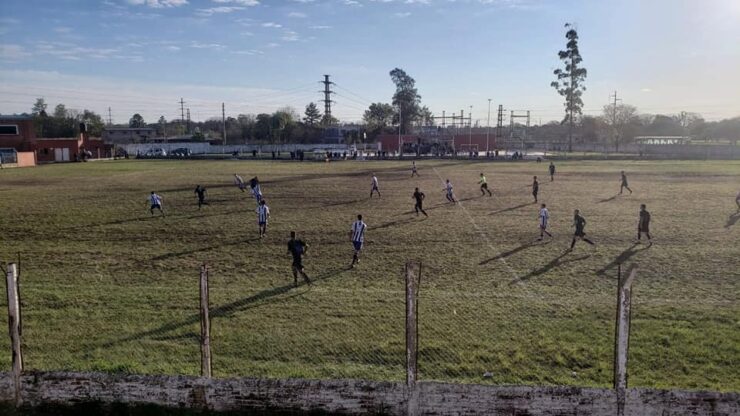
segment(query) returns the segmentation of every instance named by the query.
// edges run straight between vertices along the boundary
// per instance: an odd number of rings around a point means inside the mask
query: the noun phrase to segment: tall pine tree
[[[564,67],[554,70],[557,80],[552,82],[550,86],[554,87],[561,96],[565,97],[565,117],[562,123],[568,123],[569,127],[569,139],[568,150],[572,152],[572,139],[575,120],[575,117],[582,114],[583,101],[582,100],[582,94],[586,89],[584,82],[587,75],[587,70],[581,67],[582,59],[578,46],[578,34],[571,24],[567,23],[564,28],[568,29],[565,36],[567,40],[566,49],[558,52],[559,60],[563,61]]]

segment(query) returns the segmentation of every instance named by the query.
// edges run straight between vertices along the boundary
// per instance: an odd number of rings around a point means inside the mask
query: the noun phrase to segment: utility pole
[[[489,152],[489,146],[490,126],[490,117],[491,101],[492,101],[489,97],[488,102],[488,112],[487,121],[486,142],[486,156],[488,156]]]
[[[163,132],[165,143],[167,142],[166,122],[166,118],[165,120],[163,115],[160,117],[164,120],[163,127]]]
[[[226,135],[226,129],[225,108],[225,103],[222,102],[222,129],[223,135],[222,133],[223,138],[222,149],[222,153],[225,153]]]
[[[184,106],[185,103],[182,97],[181,96],[181,100],[179,101],[181,108],[181,121],[182,123],[185,119],[185,115]]]
[[[325,108],[324,114],[324,118],[327,123],[331,120],[332,116],[331,115],[331,102],[332,104],[331,96],[334,92],[329,87],[335,83],[329,81],[330,75],[324,75],[324,80],[319,82],[324,84],[324,90],[319,92],[324,92],[324,100],[323,100]]]
[[[111,126],[112,124],[112,117],[111,112],[111,108],[109,105],[108,110],[108,125]]]
[[[471,105],[468,107],[470,108],[468,124],[469,124],[469,145],[472,149],[472,110],[473,106]]]
[[[187,132],[189,135],[191,130],[190,127],[190,120],[191,122],[190,115],[190,110],[191,109],[187,108]]]

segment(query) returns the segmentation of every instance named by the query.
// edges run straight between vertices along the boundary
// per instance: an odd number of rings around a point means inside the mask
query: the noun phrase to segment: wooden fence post
[[[210,378],[212,374],[210,340],[209,296],[208,277],[208,268],[206,264],[202,264],[200,271],[200,312],[201,334],[201,375]]]
[[[625,405],[628,373],[627,368],[629,343],[631,319],[631,286],[637,274],[637,267],[631,264],[626,279],[621,279],[621,265],[618,272],[618,287],[615,346],[614,369],[614,386],[617,396],[617,416],[623,416]]]
[[[418,307],[417,296],[421,273],[421,262],[407,262],[405,270],[406,296],[406,362],[407,374],[406,381],[408,387],[414,387],[417,380],[418,331]]]
[[[18,282],[18,271],[16,263],[9,263],[6,273],[6,288],[8,304],[8,315],[9,333],[11,341],[12,359],[12,373],[15,392],[15,397],[16,407],[22,403],[21,394],[21,384],[20,379],[23,368],[23,363],[21,347],[21,332],[20,309],[20,304]]]

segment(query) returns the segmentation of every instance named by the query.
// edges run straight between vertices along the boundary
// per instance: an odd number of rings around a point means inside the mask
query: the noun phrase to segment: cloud
[[[198,41],[191,41],[190,45],[188,45],[192,48],[199,49],[206,49],[221,50],[225,48],[224,45],[219,44],[215,43],[202,43]]]
[[[323,25],[312,25],[314,26],[309,26],[309,29],[318,30],[322,30],[331,29],[332,27],[333,26]]]
[[[60,26],[61,27],[56,27],[53,29],[56,33],[65,34],[70,33],[72,32],[72,28],[68,27]]]
[[[171,45],[164,48],[170,51],[177,51],[181,50],[181,48],[177,46]]]
[[[195,12],[202,16],[210,16],[216,14],[226,14],[245,9],[241,6],[217,6],[219,7],[214,7],[203,9],[199,9]]]
[[[23,59],[30,56],[32,55],[21,46],[16,44],[0,44],[0,61],[15,62]]]
[[[398,12],[393,15],[393,16],[397,18],[405,18],[410,16],[412,14],[409,12]]]
[[[223,4],[228,3],[235,4],[243,6],[251,7],[252,6],[256,6],[260,4],[259,0],[212,0],[213,2]]]
[[[182,6],[188,4],[188,0],[127,0],[129,4],[136,5],[145,5],[152,8],[156,8],[177,7]]]
[[[299,41],[300,39],[299,35],[295,32],[290,30],[286,30],[281,38],[282,40],[292,42]]]
[[[650,88],[643,88],[639,91],[646,93],[652,92],[652,89]]]
[[[362,4],[355,0],[342,0],[342,2],[344,5],[357,6],[362,6]]]
[[[295,18],[306,18],[308,17],[306,13],[298,12],[290,12],[288,15],[288,17]]]
[[[261,24],[262,27],[273,28],[282,28],[282,25],[274,22],[265,22]]]

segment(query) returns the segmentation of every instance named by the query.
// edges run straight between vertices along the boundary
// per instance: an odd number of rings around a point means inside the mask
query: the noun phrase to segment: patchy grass
[[[555,183],[546,176],[546,164],[420,161],[420,178],[410,179],[410,162],[367,162],[313,163],[234,161],[115,161],[0,171],[0,259],[8,262],[21,251],[25,361],[28,368],[90,370],[114,372],[198,374],[199,370],[198,266],[205,262],[211,267],[212,342],[215,375],[403,380],[405,354],[402,267],[409,258],[424,262],[420,302],[420,379],[508,384],[557,384],[605,386],[611,385],[617,265],[635,263],[641,268],[635,286],[629,385],[740,391],[740,302],[740,226],[733,201],[740,181],[739,162],[559,162]],[[230,184],[235,171],[247,178],[258,174],[273,215],[266,240],[258,240],[253,200]],[[289,230],[296,230],[310,245],[305,264],[316,285],[293,288],[286,246]],[[540,175],[540,199],[551,209],[554,242],[537,243],[537,206],[532,203],[529,186],[533,175]],[[356,213],[362,213],[370,228],[360,267],[348,270],[352,250],[346,234]],[[579,207],[589,222],[586,231],[599,244],[595,250],[581,242],[568,254],[572,209]],[[653,215],[654,246],[633,245],[639,203],[646,203]],[[150,217],[145,199],[152,189],[163,195],[167,218]],[[417,185],[427,194],[428,219],[413,216],[411,194]],[[446,204],[440,178],[450,178],[462,205]],[[206,184],[212,204],[198,212],[193,187]],[[479,198],[477,175],[484,171],[496,195]],[[619,170],[626,169],[634,194],[618,196]],[[371,172],[379,176],[382,198],[368,198]],[[0,365],[9,369],[9,353],[0,355]],[[8,337],[1,337],[0,349],[8,351]]]

